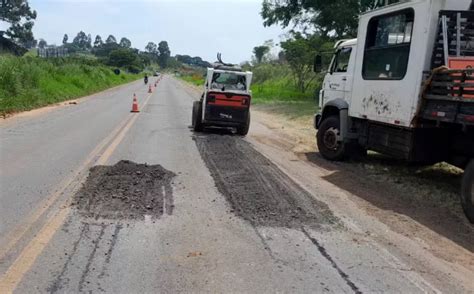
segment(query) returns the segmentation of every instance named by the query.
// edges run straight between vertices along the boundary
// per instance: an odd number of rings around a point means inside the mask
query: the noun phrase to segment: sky
[[[250,60],[253,47],[260,45],[265,41],[271,39],[277,44],[285,32],[280,26],[274,26],[265,28],[260,14],[261,0],[130,0],[29,0],[30,5],[38,14],[33,30],[36,39],[44,38],[48,44],[61,44],[63,36],[67,32],[70,42],[80,30],[92,35],[92,41],[98,33],[104,41],[109,34],[113,34],[119,41],[121,37],[126,37],[131,40],[133,47],[143,50],[147,43],[151,41],[157,44],[164,39],[168,42],[172,55],[179,54],[184,55],[199,56],[208,61],[212,62],[216,60],[216,53],[221,52],[223,61],[234,63]]]

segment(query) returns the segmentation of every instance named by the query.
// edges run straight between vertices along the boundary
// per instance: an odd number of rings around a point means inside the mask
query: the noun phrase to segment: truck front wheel
[[[464,211],[467,217],[471,223],[474,223],[474,159],[471,160],[465,169],[462,181],[461,203]]]
[[[338,161],[344,159],[346,154],[345,149],[345,144],[339,140],[340,132],[340,121],[338,116],[334,115],[326,118],[321,122],[316,138],[317,138],[317,145],[320,152],[323,157],[329,160]]]

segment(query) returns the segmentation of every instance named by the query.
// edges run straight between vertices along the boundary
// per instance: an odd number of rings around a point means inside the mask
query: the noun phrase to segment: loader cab
[[[218,65],[212,68],[208,68],[205,81],[203,94],[200,101],[197,101],[193,107],[193,127],[195,131],[200,131],[207,127],[220,127],[236,129],[237,134],[242,135],[246,135],[249,129],[250,119],[251,89],[252,73],[243,71],[240,67],[236,66]]]

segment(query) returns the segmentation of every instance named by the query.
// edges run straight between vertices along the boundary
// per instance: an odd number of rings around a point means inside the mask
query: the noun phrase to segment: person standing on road
[[[148,82],[148,78],[147,74],[145,74],[144,80],[145,86]]]

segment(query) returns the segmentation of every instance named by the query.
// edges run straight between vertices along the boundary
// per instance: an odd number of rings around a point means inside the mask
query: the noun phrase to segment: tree
[[[126,69],[129,71],[134,73],[138,73],[143,69],[143,65],[147,62],[143,57],[139,55],[138,50],[124,48],[120,48],[115,50],[111,51],[108,59],[108,64],[112,66],[128,68]]]
[[[270,50],[271,49],[267,46],[261,45],[263,46],[257,46],[253,48],[253,52],[255,56],[257,63],[261,63],[265,54],[267,54]]]
[[[287,62],[286,61],[285,53],[284,51],[280,51],[278,54],[278,62],[281,63]]]
[[[192,57],[188,55],[176,55],[175,57],[177,61],[178,61],[185,64],[191,64],[192,60]]]
[[[291,22],[296,26],[300,26],[306,29],[309,27],[316,30],[322,37],[328,37],[333,35],[329,33],[334,32],[333,36],[337,38],[356,35],[358,22],[358,17],[360,13],[374,8],[378,5],[377,1],[371,0],[310,0],[306,1],[292,0],[264,0],[262,5],[261,16],[263,17],[265,26],[280,24],[284,27],[289,26]],[[400,0],[389,0],[389,3],[397,2]]]
[[[113,35],[109,35],[106,40],[106,44],[115,44],[117,43],[116,39]]]
[[[43,39],[39,39],[41,40],[38,42],[38,48],[43,49],[47,46],[47,42]]]
[[[86,45],[88,49],[92,48],[92,39],[91,34],[88,34],[87,37],[87,41]]]
[[[111,52],[114,50],[121,48],[116,42],[112,42],[110,36],[108,37],[109,43],[104,43],[102,42],[102,38],[98,35],[97,35],[94,42],[94,47],[92,51],[94,55],[99,56],[104,58],[108,58]]]
[[[94,48],[95,48],[99,47],[103,45],[103,43],[102,39],[100,35],[96,35],[94,43]]]
[[[122,39],[121,37],[120,44],[119,42],[120,47],[126,48],[130,48],[131,46],[131,41],[128,39],[124,37]]]
[[[155,43],[151,42],[150,42],[146,45],[145,50],[145,51],[152,54],[156,54],[157,52],[157,45]]]
[[[66,34],[64,34],[63,41],[62,40],[63,45],[67,44],[68,39],[68,35]]]
[[[108,63],[113,66],[121,67],[125,67],[129,66],[134,65],[137,59],[137,56],[132,50],[124,48],[122,48],[111,51],[109,57],[109,61]]]
[[[178,61],[176,57],[170,57],[169,59],[168,57],[167,66],[168,68],[177,69],[181,67],[181,63]]]
[[[161,41],[158,45],[158,51],[159,53],[158,62],[161,68],[166,68],[168,64],[168,60],[170,57],[171,53],[167,42],[165,41]]]
[[[32,10],[29,5],[27,0],[16,0],[12,1],[6,0],[2,0],[0,3],[0,22],[5,22],[11,25],[4,34],[13,40],[29,48],[33,47],[36,43],[32,32],[32,28],[34,24],[33,20],[36,19],[36,11]]]
[[[90,47],[90,40],[86,34],[82,31],[80,31],[73,40],[72,44],[79,48],[79,49],[86,50]]]
[[[321,51],[332,48],[333,44],[325,41],[325,39],[318,36],[313,36],[305,38],[301,33],[295,33],[292,39],[281,42],[280,45],[283,50],[285,58],[291,69],[295,79],[295,83],[299,91],[306,92],[306,91],[313,80],[317,77],[313,72],[313,68],[312,66],[314,57],[317,51]]]

